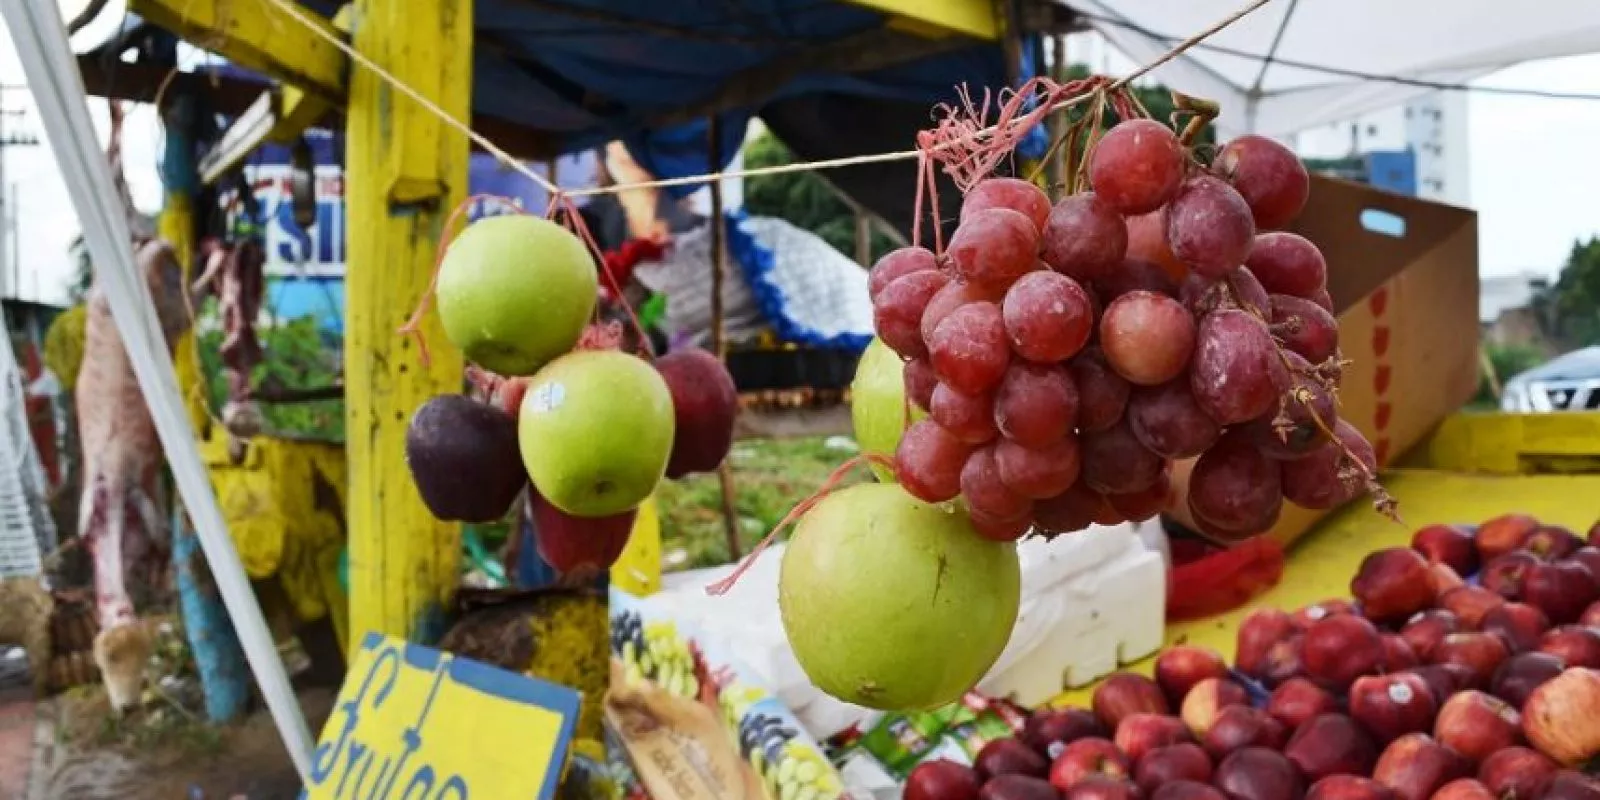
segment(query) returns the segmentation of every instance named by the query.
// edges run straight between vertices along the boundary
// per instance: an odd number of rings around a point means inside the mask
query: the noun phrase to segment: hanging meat
[[[234,437],[245,439],[260,432],[263,419],[252,397],[251,377],[254,369],[264,358],[254,325],[261,308],[264,289],[265,250],[257,238],[248,236],[231,245],[211,237],[201,243],[200,254],[204,261],[204,272],[192,287],[196,295],[209,290],[216,294],[224,335],[219,351],[227,381],[228,397],[222,412],[222,423]]]

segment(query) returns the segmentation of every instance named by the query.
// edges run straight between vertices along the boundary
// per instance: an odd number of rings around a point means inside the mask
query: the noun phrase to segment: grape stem
[[[1185,147],[1190,147],[1196,142],[1206,126],[1220,114],[1220,104],[1215,101],[1196,98],[1174,90],[1171,94],[1175,108],[1171,116],[1171,125],[1178,128],[1181,117],[1188,116],[1188,121],[1183,126],[1180,140]]]

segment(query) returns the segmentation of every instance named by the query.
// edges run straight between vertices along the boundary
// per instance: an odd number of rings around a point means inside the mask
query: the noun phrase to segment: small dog
[[[0,642],[19,643],[27,654],[36,698],[43,698],[48,688],[48,677],[53,655],[51,625],[55,604],[52,595],[39,578],[0,578]]]

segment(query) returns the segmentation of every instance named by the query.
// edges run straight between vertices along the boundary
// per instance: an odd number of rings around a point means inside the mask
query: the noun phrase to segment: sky
[[[1600,207],[1594,200],[1594,186],[1600,186],[1600,154],[1595,145],[1595,132],[1600,130],[1600,102],[1472,94],[1467,103],[1470,203],[1479,212],[1480,272],[1485,277],[1530,272],[1555,277],[1575,239],[1600,235]],[[66,248],[78,231],[78,222],[45,141],[38,147],[7,147],[3,151],[4,182],[16,206],[19,263],[0,272],[0,280],[9,284],[20,272],[15,294],[45,302],[64,303],[73,268]],[[1522,64],[1481,79],[1479,85],[1600,94],[1600,58],[1598,54]],[[141,107],[128,116],[124,147],[130,186],[139,210],[155,214],[162,199],[156,164],[162,137],[158,120],[150,107]],[[25,110],[22,118],[6,115],[0,122],[10,133],[22,130],[45,138],[28,92],[10,88],[0,91],[2,108]],[[15,86],[24,82],[8,33],[0,33],[0,85]],[[106,132],[105,105],[97,100],[90,105],[102,143]],[[0,254],[0,264],[9,264],[10,254]],[[93,37],[95,29],[80,35]]]

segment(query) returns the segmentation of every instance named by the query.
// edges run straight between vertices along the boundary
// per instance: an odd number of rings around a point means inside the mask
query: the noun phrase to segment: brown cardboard
[[[766,795],[760,779],[743,759],[727,733],[713,699],[708,703],[676,696],[647,681],[639,685],[629,685],[617,660],[612,661],[612,688],[605,700],[605,723],[624,747],[627,758],[649,797],[655,800],[764,800]]]
[[[1345,369],[1340,392],[1340,416],[1362,431],[1373,444],[1381,465],[1388,465],[1421,439],[1447,415],[1459,409],[1476,391],[1478,377],[1478,288],[1477,221],[1473,211],[1379,191],[1366,186],[1313,175],[1309,202],[1293,230],[1319,245],[1328,263],[1329,290],[1338,314],[1341,350],[1350,363]],[[1292,542],[1328,513],[1286,506],[1271,534],[1284,543]],[[1367,229],[1360,220],[1369,209],[1403,219],[1405,234],[1399,238]],[[1174,468],[1174,516],[1187,525],[1186,483],[1190,462]]]

